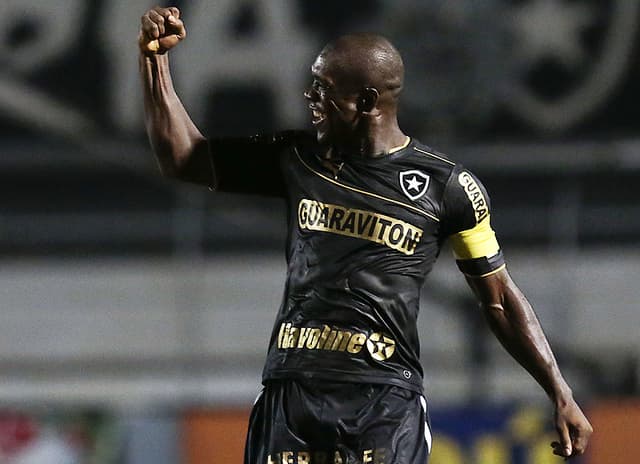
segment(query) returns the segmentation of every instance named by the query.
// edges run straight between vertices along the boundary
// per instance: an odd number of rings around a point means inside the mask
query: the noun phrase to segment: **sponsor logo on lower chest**
[[[307,230],[327,232],[366,240],[381,244],[408,255],[414,254],[416,248],[423,234],[423,230],[409,223],[393,217],[374,212],[325,203],[314,200],[301,199],[298,206],[298,221],[300,229]]]
[[[277,348],[285,350],[292,349],[334,351],[352,354],[359,354],[365,347],[374,360],[384,361],[390,358],[395,352],[396,344],[392,338],[379,332],[371,333],[342,329],[325,325],[321,327],[294,326],[291,322],[286,323],[282,322],[278,334]]]

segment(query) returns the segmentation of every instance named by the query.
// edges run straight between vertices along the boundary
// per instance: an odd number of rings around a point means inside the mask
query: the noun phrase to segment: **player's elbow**
[[[481,306],[485,314],[489,317],[498,317],[496,316],[502,317],[505,313],[505,309],[504,305],[500,302],[482,302]]]
[[[195,145],[188,150],[177,151],[173,150],[162,157],[157,157],[161,174],[165,177],[185,182],[194,183],[208,186],[211,190],[216,191],[218,186],[217,177],[214,172],[213,166],[208,157],[208,149],[205,142]]]

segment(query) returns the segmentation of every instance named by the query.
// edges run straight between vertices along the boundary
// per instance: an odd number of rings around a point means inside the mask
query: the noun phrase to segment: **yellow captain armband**
[[[503,255],[501,251],[494,232],[490,224],[490,216],[488,215],[474,227],[451,235],[449,239],[458,267],[465,275],[474,276],[483,276],[491,274],[501,269],[505,266]]]

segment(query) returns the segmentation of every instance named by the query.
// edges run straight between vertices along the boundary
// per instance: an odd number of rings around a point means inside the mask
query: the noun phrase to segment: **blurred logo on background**
[[[634,54],[640,9],[640,0],[461,0],[451,1],[385,0],[363,17],[361,3],[343,6],[353,10],[352,24],[342,24],[343,32],[362,29],[376,30],[390,37],[406,58],[406,95],[402,100],[403,124],[411,133],[448,137],[492,134],[495,128],[510,131],[514,117],[523,128],[553,133],[567,132],[600,111],[621,89]],[[0,3],[0,129],[20,127],[73,137],[113,129],[122,134],[143,132],[135,41],[140,15],[148,5],[143,2],[100,2],[101,9],[84,0],[60,0],[55,2],[6,0]],[[301,92],[308,77],[308,66],[321,46],[316,31],[302,21],[299,2],[247,2],[191,0],[183,14],[190,35],[174,56],[174,72],[181,97],[196,120],[204,122],[224,113],[216,128],[239,111],[245,124],[255,108],[255,94],[264,95],[264,114],[272,115],[276,125],[302,126],[306,118]],[[214,102],[225,91],[233,97],[233,103]],[[326,14],[331,23],[331,9],[319,9],[314,14]],[[259,117],[255,124],[269,124],[270,118]],[[225,60],[201,59],[205,56],[225,56]],[[249,92],[248,104],[237,96]],[[237,110],[245,103],[248,111]]]
[[[514,46],[512,50],[510,87],[506,91],[504,102],[513,112],[533,126],[544,130],[558,132],[569,128],[582,121],[603,105],[619,85],[631,61],[640,3],[636,0],[597,1],[593,0],[570,1],[564,0],[527,0],[516,4],[507,10],[506,21]]]
[[[386,14],[372,22],[377,30],[385,30],[406,58],[406,96],[402,103],[408,107],[406,120],[418,131],[449,136],[489,127],[505,110],[517,118],[524,127],[545,132],[563,132],[580,124],[602,107],[621,86],[633,57],[640,7],[639,0],[490,0],[479,2],[471,0],[420,2],[409,0],[385,2]],[[503,116],[502,124],[510,124]]]

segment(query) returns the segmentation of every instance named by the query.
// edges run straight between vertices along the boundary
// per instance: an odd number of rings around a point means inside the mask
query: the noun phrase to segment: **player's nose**
[[[311,86],[306,89],[303,93],[305,99],[311,101],[316,101],[318,97],[317,92],[315,92],[313,88]]]

